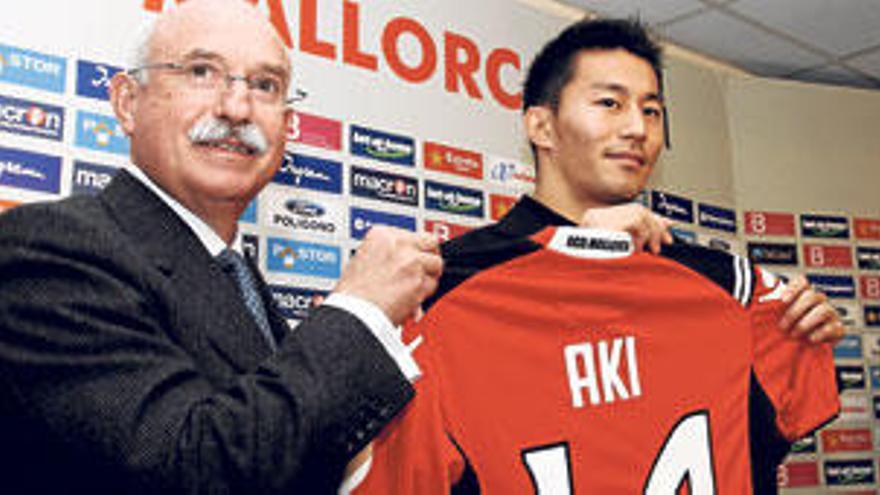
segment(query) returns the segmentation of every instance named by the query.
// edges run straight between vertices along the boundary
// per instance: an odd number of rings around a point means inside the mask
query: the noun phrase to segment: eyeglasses
[[[294,87],[292,95],[288,95],[286,80],[279,74],[272,72],[267,72],[245,75],[234,75],[221,63],[208,60],[193,60],[182,63],[164,62],[149,64],[127,70],[126,74],[133,75],[148,70],[168,70],[178,73],[184,77],[187,86],[193,90],[214,92],[227,89],[236,81],[241,81],[245,83],[251,96],[255,101],[272,106],[287,106],[303,100],[307,97],[307,92]]]

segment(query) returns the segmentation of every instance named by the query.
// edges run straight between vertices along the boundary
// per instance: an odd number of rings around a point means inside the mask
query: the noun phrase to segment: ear
[[[540,149],[549,149],[554,147],[556,139],[555,132],[553,111],[548,106],[532,106],[527,109],[523,117],[523,123],[525,131],[530,141],[535,148]]]
[[[130,75],[122,71],[114,75],[110,82],[109,92],[111,105],[123,131],[130,137],[135,129],[135,120],[134,115],[136,111],[137,101],[141,89],[138,82]]]

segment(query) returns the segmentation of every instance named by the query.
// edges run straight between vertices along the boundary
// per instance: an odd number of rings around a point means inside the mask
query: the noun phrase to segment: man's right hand
[[[391,227],[373,226],[343,272],[334,292],[355,296],[373,303],[386,314],[393,324],[399,325],[416,312],[423,300],[435,291],[442,271],[443,262],[439,252],[439,240],[429,233],[415,233]]]
[[[638,251],[647,249],[658,255],[662,244],[669,244],[674,241],[668,230],[671,221],[649,210],[637,202],[620,205],[588,209],[581,218],[580,226],[598,228],[608,230],[628,232],[633,238],[634,248]]]

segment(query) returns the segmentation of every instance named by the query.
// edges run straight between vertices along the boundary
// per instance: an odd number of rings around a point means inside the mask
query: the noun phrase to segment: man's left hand
[[[796,337],[805,338],[814,343],[826,342],[834,344],[844,335],[844,327],[836,310],[829,302],[826,295],[812,287],[803,275],[799,275],[788,282],[782,301],[789,306],[780,321],[780,326]]]

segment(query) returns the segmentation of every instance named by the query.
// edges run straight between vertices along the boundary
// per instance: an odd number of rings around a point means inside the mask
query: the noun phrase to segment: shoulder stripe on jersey
[[[733,256],[734,266],[734,278],[735,276],[733,295],[736,300],[745,308],[750,302],[754,284],[750,262],[746,258],[739,256]]]

